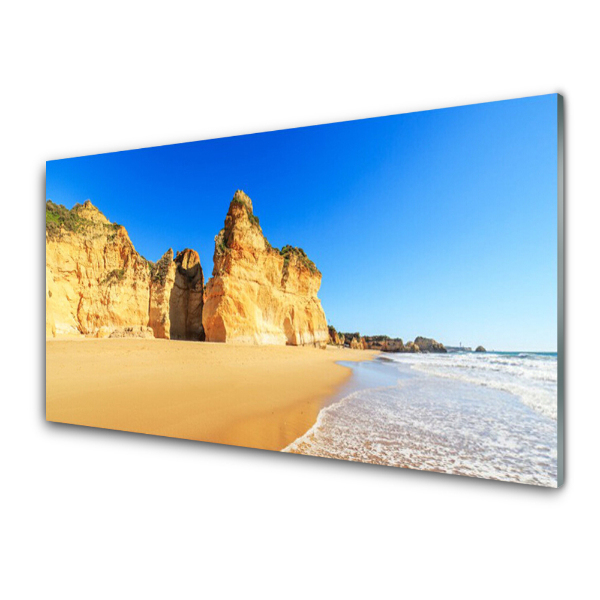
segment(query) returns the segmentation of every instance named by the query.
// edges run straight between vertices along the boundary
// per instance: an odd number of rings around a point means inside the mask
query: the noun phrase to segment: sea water
[[[315,425],[303,436],[288,446],[284,451],[334,458],[547,486],[557,486],[557,357],[555,353],[477,353],[458,352],[445,354],[382,354],[374,362],[342,363],[354,369],[354,377],[333,403],[322,410]]]

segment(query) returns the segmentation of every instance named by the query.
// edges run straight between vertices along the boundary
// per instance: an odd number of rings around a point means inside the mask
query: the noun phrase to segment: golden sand
[[[333,348],[321,349],[286,346],[247,346],[162,340],[110,339],[83,339],[79,340],[54,340],[46,342],[46,418],[51,421],[280,451],[308,430],[314,423],[320,410],[352,372],[335,362],[370,360],[377,352]]]

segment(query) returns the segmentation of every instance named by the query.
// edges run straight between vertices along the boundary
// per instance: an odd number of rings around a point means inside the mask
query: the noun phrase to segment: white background
[[[222,3],[181,2],[54,2],[5,5],[0,22],[1,77],[2,325],[1,475],[0,590],[5,598],[257,598],[366,597],[581,598],[597,594],[598,540],[598,325],[598,22],[582,2],[382,2]],[[567,273],[568,295],[567,469],[565,487],[553,490],[320,460],[50,424],[44,421],[43,213],[45,160],[554,92],[565,94],[567,138]]]

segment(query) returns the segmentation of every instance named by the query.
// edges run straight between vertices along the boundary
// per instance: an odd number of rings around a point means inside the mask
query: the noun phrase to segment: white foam
[[[328,414],[336,409],[340,405],[358,396],[362,390],[359,390],[345,396],[338,401],[322,409],[319,413],[315,424],[302,436],[297,439],[282,450],[282,452],[303,453],[298,451],[299,447],[308,440],[312,439],[317,432],[323,428],[324,422]]]
[[[441,377],[454,379],[509,392],[517,396],[528,407],[555,420],[557,419],[557,363],[556,356],[531,353],[507,354],[450,353],[450,354],[393,355],[392,361],[402,364],[409,364],[413,369]]]
[[[472,357],[446,356],[396,356],[393,364],[387,361],[378,367],[399,376],[398,385],[360,389],[322,410],[315,425],[303,436],[288,446],[284,451],[341,459],[550,486],[556,486],[556,421],[544,410],[535,411],[526,403],[507,391],[493,378],[472,374],[480,371],[496,373],[496,369],[503,373],[509,368],[522,369],[521,360],[538,360],[525,357],[502,357],[488,355],[477,364]],[[529,380],[553,383],[552,369],[546,365],[527,376],[523,389],[530,390]],[[441,376],[434,369],[440,363],[444,365]],[[542,398],[538,407],[545,408],[546,399]],[[457,369],[459,374],[452,378],[452,369]]]

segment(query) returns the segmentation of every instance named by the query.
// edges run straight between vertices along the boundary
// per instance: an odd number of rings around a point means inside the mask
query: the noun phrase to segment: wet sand
[[[306,432],[315,422],[319,412],[351,375],[351,369],[335,363],[341,360],[354,362],[372,359],[378,352],[331,348],[321,349],[286,346],[247,346],[162,340],[110,339],[80,339],[76,340],[52,340],[46,342],[46,419],[51,421],[280,451]]]

